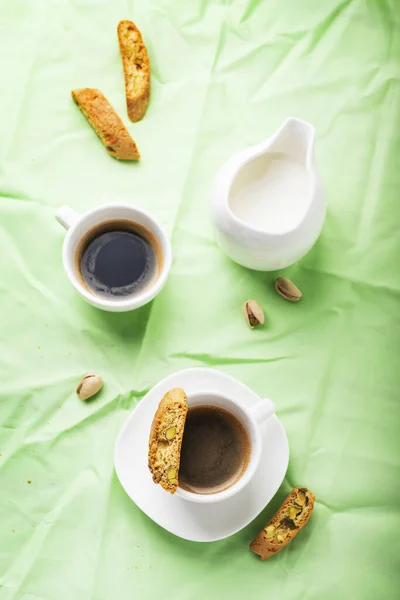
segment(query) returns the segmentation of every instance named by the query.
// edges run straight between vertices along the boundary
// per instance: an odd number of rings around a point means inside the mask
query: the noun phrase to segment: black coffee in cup
[[[179,473],[179,486],[185,490],[199,494],[213,494],[224,490],[230,487],[239,480],[244,473],[249,462],[251,451],[251,444],[249,435],[244,426],[236,416],[221,408],[209,405],[197,406],[189,409],[186,421],[181,451],[181,459]]]
[[[82,282],[89,291],[95,295],[107,298],[120,299],[141,293],[151,286],[158,277],[162,267],[162,254],[159,242],[152,233],[142,226],[129,220],[110,220],[93,227],[82,239],[75,254],[75,268],[79,275]]]

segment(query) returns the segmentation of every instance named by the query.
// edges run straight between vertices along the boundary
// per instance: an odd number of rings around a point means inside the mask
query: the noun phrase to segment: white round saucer
[[[180,371],[162,380],[147,393],[130,415],[116,441],[114,459],[116,472],[121,483],[128,495],[143,512],[159,525],[177,536],[191,541],[209,542],[223,539],[237,532],[250,523],[264,508],[276,493],[286,473],[289,457],[288,441],[284,428],[275,414],[261,426],[263,441],[263,455],[259,466],[251,482],[242,490],[232,498],[213,504],[199,504],[179,498],[166,492],[158,485],[154,484],[147,465],[148,439],[152,420],[160,399],[172,387],[181,387],[188,393],[209,390],[227,394],[250,406],[255,404],[261,399],[244,384],[225,374],[214,369],[194,368]]]

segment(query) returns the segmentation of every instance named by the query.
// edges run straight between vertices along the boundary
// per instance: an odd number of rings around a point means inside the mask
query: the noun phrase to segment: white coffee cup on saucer
[[[219,502],[235,496],[248,485],[256,472],[262,457],[262,438],[260,430],[261,424],[271,417],[275,411],[275,407],[272,401],[268,399],[261,400],[254,406],[249,407],[235,399],[214,391],[204,391],[187,394],[189,410],[194,407],[204,407],[208,406],[218,408],[231,414],[244,426],[250,443],[250,456],[246,468],[242,474],[230,487],[214,493],[197,493],[178,487],[174,496],[193,502],[204,504],[209,504]]]
[[[115,312],[123,312],[133,310],[150,302],[162,289],[167,279],[172,263],[172,250],[170,240],[164,229],[152,214],[140,208],[123,204],[109,204],[88,211],[80,215],[68,206],[61,206],[56,213],[56,219],[67,231],[63,245],[62,258],[65,271],[72,285],[89,304],[106,311]],[[75,264],[76,253],[82,241],[92,229],[112,221],[121,221],[127,221],[137,225],[142,229],[147,231],[155,240],[160,251],[161,261],[156,278],[144,289],[136,293],[119,298],[115,297],[103,297],[92,292],[84,283]]]

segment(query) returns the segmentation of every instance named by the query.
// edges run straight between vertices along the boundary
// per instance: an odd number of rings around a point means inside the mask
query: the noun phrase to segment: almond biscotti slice
[[[295,488],[288,496],[280,508],[275,515],[265,527],[250,544],[250,549],[261,557],[262,560],[266,560],[284,548],[297,534],[305,525],[308,521],[313,510],[315,498],[312,492],[306,488]]]
[[[149,441],[148,466],[153,476],[153,481],[160,484],[165,490],[173,494],[176,490],[178,486],[178,476],[179,472],[181,448],[184,429],[188,408],[186,395],[183,389],[179,388],[173,388],[165,394],[160,402],[152,423]]]
[[[128,115],[131,121],[136,122],[143,118],[147,109],[150,97],[150,61],[140,32],[134,23],[128,20],[122,20],[118,26],[118,37],[124,73],[127,108]]]
[[[123,160],[140,160],[140,154],[138,148],[118,115],[103,94],[98,89],[86,88],[76,89],[71,92],[73,99],[96,133],[106,148],[107,152],[116,159]]]

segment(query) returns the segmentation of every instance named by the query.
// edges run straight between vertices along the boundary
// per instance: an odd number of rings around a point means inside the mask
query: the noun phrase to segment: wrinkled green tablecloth
[[[0,600],[143,600],[164,599],[388,600],[399,596],[400,309],[400,140],[400,3],[396,0],[112,0],[1,0],[0,9],[1,92],[0,97],[0,337]],[[290,440],[290,464],[284,483],[271,504],[250,526],[226,541],[201,545],[177,539],[147,518],[126,496],[113,470],[113,448],[116,436],[132,408],[157,381],[176,370],[194,366],[212,366],[236,377],[275,403]],[[209,189],[216,170],[233,152],[268,137],[290,115],[311,121],[317,128],[316,157],[327,192],[328,216],[319,242],[300,263],[285,271],[305,293],[301,302],[294,306],[274,294],[272,283],[277,274],[251,272],[233,263],[216,248],[209,212]],[[62,230],[54,218],[55,207],[65,203],[80,211],[111,201],[133,203],[152,211],[166,225],[173,241],[174,265],[167,286],[153,304],[130,314],[106,314],[85,304],[69,284],[61,265]],[[152,62],[152,100],[144,121],[128,126],[143,155],[140,164],[121,164],[109,157],[70,99],[71,87],[99,87],[127,122],[124,89],[116,32],[117,22],[124,18],[132,18],[142,30]],[[248,543],[273,513],[293,485],[308,485],[318,497],[311,523],[285,551],[264,564],[248,551]],[[106,383],[97,401],[86,406],[74,394],[75,383],[87,371],[99,372]],[[266,326],[251,332],[242,321],[241,303],[253,296],[266,308]]]

